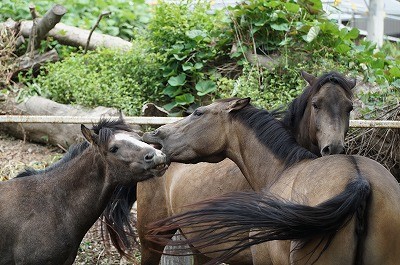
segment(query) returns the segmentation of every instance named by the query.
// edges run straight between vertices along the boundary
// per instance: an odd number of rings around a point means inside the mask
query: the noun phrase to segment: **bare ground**
[[[0,131],[0,182],[14,177],[21,171],[28,167],[38,169],[42,169],[50,165],[60,159],[64,153],[63,150],[57,147],[35,144],[16,139]],[[100,230],[100,221],[97,221],[85,236],[81,244],[74,264],[78,265],[85,264],[138,264],[140,257],[139,251],[135,251],[134,256],[137,257],[135,261],[129,261],[122,259],[116,250],[111,247],[106,247],[103,241]]]

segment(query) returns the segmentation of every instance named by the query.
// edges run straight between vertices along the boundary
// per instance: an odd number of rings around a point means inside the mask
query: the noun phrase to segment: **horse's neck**
[[[67,207],[62,207],[65,218],[70,218],[72,222],[83,231],[78,231],[78,233],[86,232],[98,218],[103,211],[115,188],[107,182],[107,171],[106,162],[93,150],[87,149],[79,156],[69,161],[62,167],[62,171],[56,173],[61,177],[54,177],[55,183],[55,190],[60,189],[63,191],[55,195],[56,202],[62,205],[67,205]]]
[[[278,158],[264,145],[258,140],[254,133],[243,126],[237,125],[234,130],[235,134],[230,139],[227,151],[228,158],[235,162],[240,169],[252,188],[256,191],[260,191],[265,187],[269,186],[284,169],[284,162]]]

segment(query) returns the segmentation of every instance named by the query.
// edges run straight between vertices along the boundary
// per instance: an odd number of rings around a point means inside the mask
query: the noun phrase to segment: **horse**
[[[236,163],[248,180],[259,184],[258,191],[235,193],[197,205],[187,207],[191,211],[173,216],[150,225],[147,239],[158,244],[191,244],[201,251],[206,251],[207,247],[229,242],[228,248],[221,248],[222,253],[211,264],[227,259],[244,249],[251,247],[253,264],[398,264],[400,256],[400,188],[394,176],[379,163],[366,157],[341,154],[319,157],[297,144],[293,136],[269,112],[255,108],[249,103],[250,98],[218,101],[197,109],[189,116],[175,123],[165,125],[152,132],[143,134],[143,141],[156,145],[160,145],[170,161],[185,163],[195,163],[200,161],[217,162],[227,157]],[[189,238],[185,240],[170,242],[169,237],[162,234],[178,228],[188,230]]]
[[[248,182],[239,169],[231,160],[227,159],[217,164],[202,163],[191,165],[176,163],[172,163],[163,178],[152,179],[137,184],[137,232],[141,243],[141,265],[159,264],[164,246],[154,244],[146,239],[147,224],[180,212],[184,205],[194,203],[198,201],[233,191],[241,191],[255,189],[256,185]],[[355,85],[355,81],[347,78],[336,72],[330,72],[316,77],[302,70],[301,75],[308,84],[301,95],[291,102],[283,118],[284,125],[290,129],[300,144],[319,155],[325,155],[343,152],[344,148],[344,139],[348,129],[349,115],[352,105],[352,89]],[[251,252],[247,249],[229,260],[230,264],[252,264]],[[195,255],[195,264],[202,264],[209,259],[207,256]],[[312,106],[313,102],[319,105],[319,109]],[[160,253],[155,253],[151,249],[157,249]],[[119,209],[115,206],[113,212]]]
[[[133,185],[140,181],[164,174],[167,168],[166,157],[162,152],[141,141],[139,136],[121,119],[112,121],[103,119],[91,130],[81,124],[81,131],[86,141],[71,147],[66,155],[56,163],[43,170],[37,170],[29,169],[19,174],[14,178],[0,183],[0,264],[73,264],[81,241],[86,233],[99,217],[110,200],[116,187],[120,185]]]

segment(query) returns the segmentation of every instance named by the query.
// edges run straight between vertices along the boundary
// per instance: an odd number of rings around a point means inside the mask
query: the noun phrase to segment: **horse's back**
[[[305,203],[309,205],[317,205],[342,192],[350,181],[363,179],[368,181],[371,191],[366,208],[366,219],[364,225],[366,230],[365,243],[362,251],[364,264],[398,264],[400,257],[400,188],[398,183],[391,173],[377,162],[366,157],[358,156],[334,155],[335,156],[322,157],[300,166],[299,174],[292,174],[292,187],[288,199],[301,203]],[[356,250],[356,220],[360,216],[353,216],[350,222],[337,233],[329,247],[315,264],[353,264]],[[294,264],[303,264],[304,258],[321,239],[317,239],[313,244],[298,252],[292,252],[292,260],[300,260]],[[317,250],[322,250],[320,245]]]

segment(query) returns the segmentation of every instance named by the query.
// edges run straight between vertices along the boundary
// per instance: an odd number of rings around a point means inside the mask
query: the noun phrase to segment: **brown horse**
[[[195,165],[186,165],[174,162],[167,171],[163,179],[154,179],[138,184],[138,209],[137,224],[138,232],[142,245],[142,264],[159,264],[160,254],[151,252],[151,248],[162,251],[164,246],[157,246],[146,240],[144,236],[146,232],[146,225],[159,219],[181,212],[185,205],[232,191],[251,190],[250,186],[238,168],[231,160],[227,159],[217,164],[200,163]],[[297,140],[305,147],[317,153],[329,154],[343,152],[344,137],[348,129],[349,113],[352,107],[351,100],[351,90],[355,85],[354,81],[350,81],[339,74],[332,72],[317,78],[303,71],[302,75],[309,84],[302,94],[291,103],[283,121],[287,127],[291,129]],[[230,264],[252,264],[251,253],[247,251],[239,254],[229,260]],[[201,260],[197,255],[196,262],[200,264],[207,260],[204,256]]]
[[[228,157],[235,162],[250,182],[259,183],[261,192],[237,193],[204,203],[202,208],[168,218],[153,225],[148,239],[160,243],[170,243],[169,238],[154,234],[163,233],[179,228],[191,231],[187,240],[171,243],[176,244],[191,243],[198,249],[227,242],[231,243],[216,261],[224,260],[251,246],[253,264],[398,264],[400,256],[400,188],[394,177],[382,165],[371,159],[359,156],[334,155],[317,158],[314,154],[299,146],[278,120],[266,111],[255,108],[249,104],[249,99],[232,99],[216,102],[207,106],[198,108],[193,114],[178,122],[162,126],[152,133],[147,133],[142,137],[147,142],[160,145],[171,161],[190,163],[201,161],[219,161]]]
[[[195,203],[199,201],[233,191],[240,191],[256,189],[257,184],[248,182],[239,169],[231,160],[227,159],[217,164],[201,163],[193,165],[188,165],[177,163],[172,163],[163,178],[152,179],[145,182],[137,183],[137,229],[141,244],[141,264],[159,264],[161,254],[152,252],[151,249],[155,249],[162,253],[164,246],[155,244],[146,240],[145,236],[148,224],[155,221],[181,212],[185,205]],[[301,95],[290,104],[283,121],[296,137],[297,141],[320,156],[321,151],[324,155],[344,152],[344,138],[348,130],[349,116],[352,106],[352,95],[351,90],[355,85],[354,80],[350,80],[335,72],[327,73],[318,78],[302,71],[302,76],[309,84]],[[237,255],[229,260],[229,264],[252,264],[250,249]],[[208,258],[204,256],[196,255],[194,264],[203,264]],[[113,211],[119,208],[114,207]]]
[[[40,171],[29,170],[19,174],[16,178],[0,183],[0,264],[72,264],[75,259],[81,240],[89,229],[102,213],[110,199],[117,185],[132,185],[149,178],[163,175],[166,169],[166,156],[151,146],[139,140],[139,136],[134,133],[121,119],[116,121],[109,121],[103,120],[91,130],[82,125],[80,130],[87,141],[70,149],[68,153],[58,162],[50,167]]]

